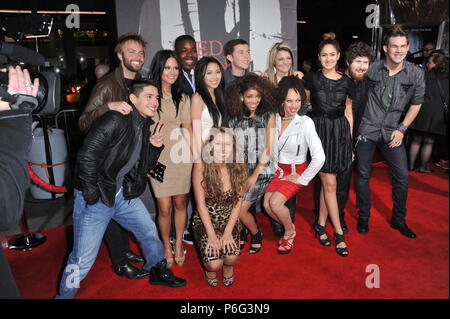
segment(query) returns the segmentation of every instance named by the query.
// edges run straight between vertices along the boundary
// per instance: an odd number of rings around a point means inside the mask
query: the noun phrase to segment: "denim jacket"
[[[368,98],[366,107],[361,122],[359,129],[359,135],[376,142],[381,137],[387,142],[389,141],[392,133],[396,129],[403,114],[406,113],[410,105],[421,105],[424,101],[425,86],[424,71],[412,63],[405,61],[402,70],[395,75],[394,92],[391,105],[388,109],[385,108],[382,101],[383,93],[386,87],[389,73],[384,60],[379,60],[372,63],[366,76],[368,80]]]

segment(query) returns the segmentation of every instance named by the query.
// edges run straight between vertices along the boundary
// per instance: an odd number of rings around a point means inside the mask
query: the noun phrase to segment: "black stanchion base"
[[[16,250],[31,250],[31,249],[39,246],[45,242],[47,238],[43,235],[39,233],[34,233],[32,234],[24,235],[13,240],[8,243],[8,245],[9,249]]]

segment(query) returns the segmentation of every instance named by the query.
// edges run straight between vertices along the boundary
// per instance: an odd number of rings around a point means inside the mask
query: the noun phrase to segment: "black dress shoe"
[[[405,224],[399,224],[393,223],[392,222],[391,227],[397,230],[403,235],[409,238],[415,239],[418,236],[410,229],[409,229],[405,222]]]
[[[361,219],[361,217],[358,221],[357,226],[357,231],[362,234],[367,234],[369,231],[368,220],[366,219]]]
[[[129,279],[141,279],[147,277],[149,274],[149,272],[143,269],[138,268],[128,263],[124,265],[115,265],[113,268],[114,272],[118,275],[127,277]]]
[[[150,278],[149,283],[152,285],[159,285],[166,286],[171,288],[175,288],[182,287],[186,285],[186,280],[175,276],[171,270],[167,268],[167,263],[166,259],[164,259],[150,269]]]
[[[420,173],[433,173],[434,171],[435,170],[425,169],[420,168],[418,171]]]
[[[146,260],[142,257],[133,253],[133,252],[130,251],[126,253],[126,256],[129,262],[134,263],[144,263],[145,261]]]

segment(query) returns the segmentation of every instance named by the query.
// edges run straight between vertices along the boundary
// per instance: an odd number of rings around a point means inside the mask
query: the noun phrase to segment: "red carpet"
[[[188,280],[187,287],[175,289],[149,285],[147,280],[132,281],[117,276],[113,273],[106,247],[102,247],[96,262],[86,279],[82,283],[77,298],[125,298],[204,299],[267,298],[288,299],[347,298],[449,298],[449,260],[448,175],[438,168],[434,174],[411,173],[407,220],[409,226],[418,234],[418,239],[409,239],[389,227],[391,212],[391,185],[387,167],[381,162],[374,166],[371,183],[373,208],[369,235],[362,235],[356,232],[355,194],[352,189],[347,207],[347,221],[351,233],[346,237],[350,252],[349,258],[342,258],[335,253],[334,248],[322,247],[314,237],[311,226],[313,221],[312,186],[303,189],[299,200],[296,218],[297,236],[293,251],[288,255],[279,255],[276,251],[276,240],[266,216],[258,212],[257,218],[265,237],[262,250],[256,255],[248,255],[248,242],[235,269],[235,284],[227,289],[221,283],[215,288],[209,287],[205,282],[197,253],[192,246],[186,245],[187,257],[184,267],[173,266],[175,274]],[[67,239],[71,240],[71,228],[58,228],[43,232],[49,239],[44,245],[28,252],[6,251],[20,290],[24,298],[50,298],[56,295],[59,277],[68,253]],[[380,288],[367,288],[365,284],[367,275],[366,268],[369,264],[378,264],[380,271]],[[328,234],[332,235],[332,227],[328,225]]]

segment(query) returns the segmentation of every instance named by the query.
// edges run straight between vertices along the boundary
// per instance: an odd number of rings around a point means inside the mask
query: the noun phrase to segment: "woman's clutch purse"
[[[155,166],[149,171],[148,175],[153,178],[162,183],[163,182],[164,174],[166,167],[167,166],[159,162],[157,162]]]

